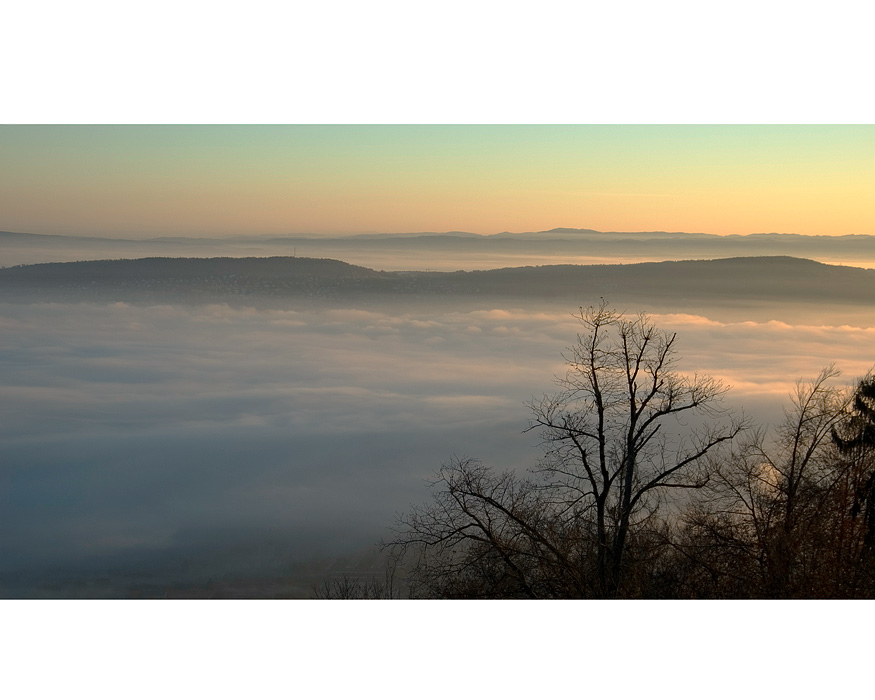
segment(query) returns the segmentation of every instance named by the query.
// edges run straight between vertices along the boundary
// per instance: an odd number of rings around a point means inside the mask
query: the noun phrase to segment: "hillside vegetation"
[[[723,302],[728,300],[776,302],[789,301],[860,305],[875,303],[875,270],[823,264],[805,259],[780,256],[612,265],[551,265],[466,272],[384,272],[329,259],[292,257],[245,258],[154,258],[37,264],[0,269],[0,295],[7,300],[233,301],[242,298],[361,298],[369,295],[557,299],[606,296],[629,299]]]

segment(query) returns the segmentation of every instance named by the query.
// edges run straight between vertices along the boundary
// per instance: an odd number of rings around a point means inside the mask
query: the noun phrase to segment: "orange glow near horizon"
[[[875,126],[419,126],[0,126],[0,229],[21,232],[132,237],[158,235],[215,236],[242,234],[397,232],[462,230],[483,234],[568,227],[615,231],[659,230],[733,234],[776,232],[816,235],[875,234],[875,213],[870,205],[875,187]]]

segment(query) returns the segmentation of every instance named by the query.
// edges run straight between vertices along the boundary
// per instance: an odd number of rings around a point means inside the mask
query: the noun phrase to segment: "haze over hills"
[[[704,233],[665,232],[601,232],[588,229],[557,228],[546,231],[484,235],[463,232],[382,234],[375,233],[340,236],[293,235],[285,236],[238,236],[215,238],[162,237],[138,239],[121,239],[0,232],[0,266],[46,262],[65,262],[90,259],[156,257],[239,257],[293,255],[334,258],[376,269],[407,270],[469,270],[530,265],[632,262],[782,255],[875,268],[875,235],[814,236],[772,233],[721,236]]]

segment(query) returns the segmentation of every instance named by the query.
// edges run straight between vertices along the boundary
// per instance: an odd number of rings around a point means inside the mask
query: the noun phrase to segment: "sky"
[[[588,228],[605,231],[687,231],[725,235],[773,232],[818,235],[875,234],[875,126],[861,125],[345,125],[0,125],[0,231],[115,237],[334,234],[371,232],[466,231],[481,234],[546,230],[555,227]]]

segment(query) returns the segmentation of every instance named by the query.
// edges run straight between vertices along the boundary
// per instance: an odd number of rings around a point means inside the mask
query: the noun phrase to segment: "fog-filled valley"
[[[656,266],[545,267],[438,276],[441,258],[422,255],[418,274],[389,275],[378,270],[413,270],[409,259],[385,258],[371,270],[305,257],[240,261],[231,249],[223,261],[148,260],[0,269],[0,368],[3,507],[0,517],[0,595],[7,597],[309,597],[318,582],[345,572],[360,575],[380,569],[375,547],[399,514],[428,496],[427,479],[452,456],[473,456],[502,469],[526,470],[541,453],[525,402],[554,389],[553,378],[563,372],[563,353],[581,329],[572,313],[604,297],[621,311],[650,313],[657,327],[677,333],[681,373],[718,376],[732,387],[725,400],[761,425],[777,422],[794,383],[836,362],[848,385],[871,369],[875,326],[871,319],[874,272],[781,257]],[[87,260],[88,247],[75,252],[76,259]],[[4,265],[19,264],[4,253]]]

